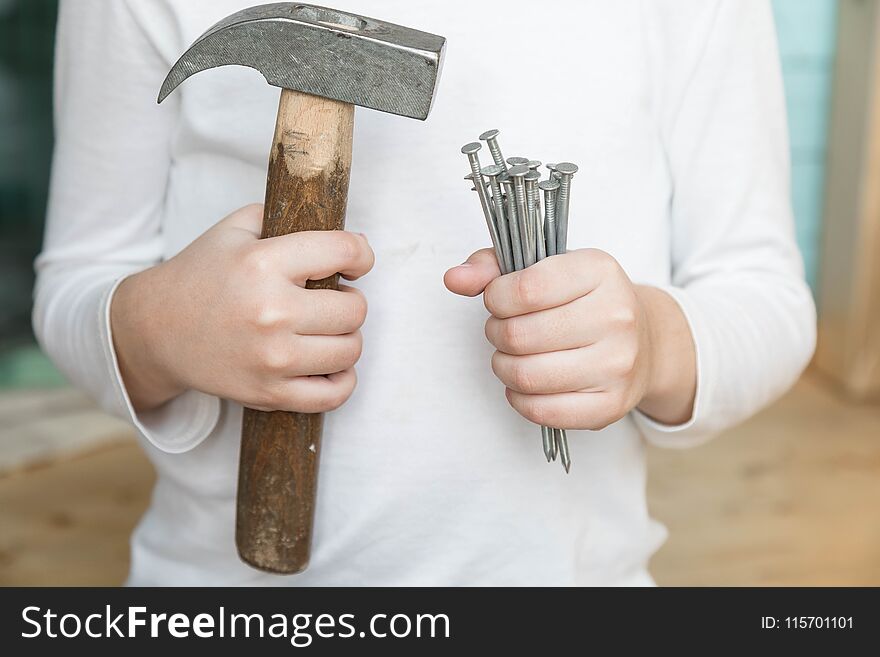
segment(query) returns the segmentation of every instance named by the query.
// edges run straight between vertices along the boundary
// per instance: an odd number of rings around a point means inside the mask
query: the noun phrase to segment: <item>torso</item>
[[[377,255],[375,270],[358,284],[370,301],[358,390],[348,404],[326,418],[313,559],[306,573],[285,579],[259,574],[238,563],[233,542],[234,502],[241,409],[228,401],[214,435],[186,455],[168,455],[147,447],[160,475],[155,501],[135,537],[132,582],[415,585],[538,584],[546,585],[650,583],[645,564],[663,538],[663,530],[646,515],[643,441],[628,417],[601,432],[570,432],[572,474],[543,459],[539,430],[510,409],[488,365],[492,350],[482,334],[486,313],[481,301],[454,297],[442,287],[443,271],[489,241],[477,199],[462,178],[469,169],[458,147],[497,126],[505,155],[579,163],[573,186],[569,248],[596,247],[609,251],[638,283],[668,284],[670,264],[669,177],[657,129],[644,18],[639,2],[552,2],[510,10],[514,3],[410,2],[403,0],[338,0],[334,6],[447,36],[447,59],[431,118],[425,123],[358,109],[347,228],[366,233]],[[254,70],[226,68],[197,75],[180,89],[181,111],[164,219],[165,253],[170,257],[230,210],[261,199],[278,95]],[[171,61],[214,21],[250,3],[225,1],[175,3],[181,34],[155,36],[161,50]]]

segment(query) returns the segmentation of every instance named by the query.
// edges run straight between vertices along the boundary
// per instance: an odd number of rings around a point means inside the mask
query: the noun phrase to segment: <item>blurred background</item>
[[[773,0],[788,104],[792,163],[792,191],[798,239],[820,311],[820,344],[813,364],[791,393],[760,415],[706,446],[684,452],[651,450],[649,496],[652,512],[670,528],[671,537],[652,562],[652,574],[662,585],[880,585],[880,284],[880,10],[877,0]],[[128,536],[147,504],[154,475],[125,424],[101,414],[84,396],[68,387],[36,345],[30,327],[32,262],[40,247],[52,146],[51,89],[53,36],[58,0],[0,0],[0,585],[81,584],[121,584],[128,569]]]

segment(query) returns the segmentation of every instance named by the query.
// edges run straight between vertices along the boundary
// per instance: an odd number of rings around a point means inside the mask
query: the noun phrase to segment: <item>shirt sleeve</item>
[[[43,348],[70,381],[89,393],[106,411],[131,421],[148,441],[165,452],[183,452],[196,446],[210,434],[220,415],[220,400],[197,391],[188,391],[154,411],[137,414],[132,407],[117,364],[109,322],[109,308],[114,290],[122,278],[156,264],[163,256],[161,220],[171,162],[170,145],[177,114],[174,98],[157,107],[157,92],[169,66],[139,24],[145,11],[151,21],[163,20],[163,3],[144,4],[138,0],[61,0],[56,41],[55,114],[55,147],[44,249],[36,261],[37,279],[33,317],[35,332]],[[167,29],[174,30],[169,17]]]
[[[672,241],[672,284],[665,289],[678,302],[691,328],[697,355],[697,393],[692,418],[681,426],[665,426],[636,411],[635,420],[647,440],[660,446],[683,447],[697,444],[749,416],[778,397],[794,383],[810,359],[815,345],[815,309],[795,239],[790,197],[788,136],[775,29],[769,3],[763,0],[731,0],[684,2],[670,2],[657,39],[666,67],[658,76],[659,127],[666,151],[673,191],[671,203]]]

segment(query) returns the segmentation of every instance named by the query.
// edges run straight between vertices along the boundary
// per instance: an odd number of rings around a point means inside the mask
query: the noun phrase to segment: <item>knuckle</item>
[[[523,330],[522,323],[513,319],[503,321],[501,333],[502,350],[511,354],[518,354],[523,352],[526,346],[526,337]]]
[[[484,306],[491,315],[495,317],[498,317],[500,310],[497,300],[497,286],[501,284],[501,278],[491,282],[484,290],[483,297]]]
[[[314,412],[327,412],[337,410],[344,402],[336,399],[335,397],[328,394],[328,395],[322,397],[315,401],[313,405]]]
[[[492,356],[490,361],[491,369],[497,378],[507,385],[506,377],[501,362],[504,357],[503,353],[499,351],[495,351]]]
[[[347,263],[357,259],[361,250],[361,246],[359,238],[352,233],[344,231],[338,231],[336,238],[336,245],[340,259]]]
[[[264,386],[256,392],[249,406],[257,407],[261,409],[278,410],[285,410],[291,406],[291,400],[278,387],[272,386]]]
[[[523,413],[525,417],[534,423],[540,425],[547,425],[550,421],[548,417],[548,409],[540,397],[527,397],[523,403]]]
[[[348,332],[360,327],[363,322],[360,309],[357,304],[357,302],[353,302],[346,299],[338,302],[335,308],[335,318],[340,324],[343,331]]]
[[[288,368],[289,362],[283,350],[277,347],[268,345],[259,348],[257,354],[257,361],[261,370],[270,373],[279,373],[284,371]]]
[[[543,294],[543,283],[540,276],[536,272],[530,271],[526,271],[516,278],[514,286],[514,292],[517,300],[523,305],[527,307],[533,306],[539,302]]]
[[[250,247],[242,259],[242,264],[246,274],[259,280],[263,280],[270,275],[273,269],[273,261],[271,249],[265,247],[263,242],[258,242]]]
[[[375,263],[375,253],[372,248],[372,247],[366,240],[366,238],[361,237],[361,247],[363,250],[365,255],[366,261],[364,268],[366,272],[371,271]]]
[[[342,350],[341,361],[343,369],[347,369],[355,365],[361,357],[363,349],[363,341],[359,332]]]
[[[624,417],[630,410],[626,396],[621,392],[614,392],[610,398],[606,410],[606,415],[602,420],[604,424],[603,428],[611,424]]]
[[[592,431],[599,431],[603,430],[612,424],[612,419],[603,417],[594,420],[585,424],[585,428]]]
[[[612,321],[619,329],[628,330],[635,328],[637,321],[637,315],[634,307],[630,304],[621,304],[616,307],[612,314]]]
[[[351,396],[354,390],[355,384],[354,377],[347,379],[332,386],[328,392],[324,400],[327,410],[334,410],[342,406]]]
[[[623,378],[628,378],[634,372],[636,365],[636,354],[634,349],[627,345],[618,349],[612,359],[611,366],[611,374],[616,377]]]
[[[600,431],[606,428],[615,422],[620,417],[615,416],[616,412],[615,403],[610,398],[599,412],[580,412],[575,420],[573,424],[578,428],[593,431]]]
[[[253,325],[259,329],[266,330],[277,328],[282,323],[284,316],[284,311],[272,302],[263,302],[258,304],[253,315],[252,320]]]
[[[365,297],[362,293],[358,292],[353,296],[352,311],[352,322],[358,327],[362,326],[366,319],[368,312],[368,304]]]
[[[519,391],[527,394],[536,391],[536,384],[534,376],[528,364],[518,359],[512,363],[510,376],[513,387]]]
[[[497,348],[498,344],[495,343],[500,341],[500,331],[498,327],[498,320],[491,316],[486,321],[484,325],[484,334],[489,343]]]

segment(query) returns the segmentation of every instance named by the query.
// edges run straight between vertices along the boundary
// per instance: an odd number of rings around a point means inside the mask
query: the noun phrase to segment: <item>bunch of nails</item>
[[[571,182],[579,167],[571,163],[545,164],[549,172],[547,180],[541,180],[541,162],[522,157],[504,158],[497,139],[500,131],[492,129],[479,136],[480,141],[468,143],[460,151],[467,156],[471,171],[464,179],[473,182],[487,225],[495,252],[502,274],[522,270],[547,257],[565,253],[566,249]],[[548,462],[556,460],[558,456],[566,472],[570,471],[571,463],[567,438],[565,430],[541,426],[541,432],[544,454]],[[494,164],[482,168],[478,154],[482,147],[481,141],[486,142]]]

